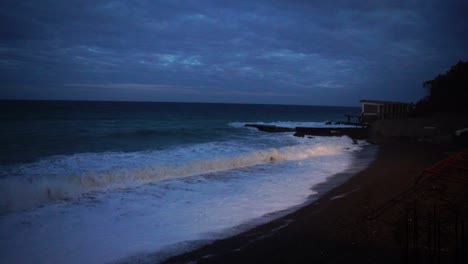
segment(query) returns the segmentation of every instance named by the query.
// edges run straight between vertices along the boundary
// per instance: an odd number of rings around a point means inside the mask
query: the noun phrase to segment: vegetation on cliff
[[[444,113],[468,113],[468,62],[459,61],[457,64],[453,65],[449,71],[423,83],[423,87],[427,89],[428,95],[416,104],[416,113],[421,114]]]

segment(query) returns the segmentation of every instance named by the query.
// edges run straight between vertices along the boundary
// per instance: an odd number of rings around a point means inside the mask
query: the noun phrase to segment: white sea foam
[[[310,140],[301,144],[275,148],[256,149],[238,142],[228,142],[201,144],[172,150],[128,153],[93,153],[54,157],[46,160],[2,170],[3,177],[0,181],[0,189],[1,211],[7,211],[26,208],[49,201],[74,198],[88,192],[118,188],[124,188],[171,179],[258,165],[273,162],[300,160],[316,156],[335,155],[344,151],[344,145],[349,145],[348,139],[334,139],[325,144]]]
[[[275,145],[273,137],[284,143],[273,148],[263,148],[263,142],[254,146],[236,141],[201,144],[175,149],[162,151],[127,153],[85,154],[57,157],[31,164],[24,164],[15,170],[9,168],[10,173],[17,173],[16,177],[4,175],[1,183],[2,191],[10,190],[6,198],[17,201],[28,198],[29,193],[41,193],[46,189],[53,190],[48,194],[60,193],[65,197],[80,197],[75,199],[58,201],[28,210],[11,212],[0,216],[0,258],[7,263],[26,263],[39,262],[62,263],[101,263],[121,260],[133,256],[141,256],[134,259],[142,259],[151,255],[150,263],[167,249],[186,250],[187,241],[207,241],[224,237],[279,216],[273,213],[304,203],[313,192],[311,187],[344,170],[350,165],[352,151],[361,149],[359,145],[353,145],[350,139],[346,137],[303,139],[285,135],[267,136],[268,145]],[[27,181],[19,181],[20,176],[36,172]],[[25,196],[15,196],[14,191],[21,191]]]

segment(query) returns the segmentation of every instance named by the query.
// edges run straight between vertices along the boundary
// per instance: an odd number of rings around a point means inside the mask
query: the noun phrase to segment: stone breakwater
[[[353,139],[366,139],[368,136],[368,128],[366,127],[311,127],[299,127],[291,128],[272,125],[250,124],[246,124],[245,127],[252,127],[257,129],[260,131],[273,133],[282,132],[295,132],[294,135],[299,137],[310,136],[341,136],[346,135]]]

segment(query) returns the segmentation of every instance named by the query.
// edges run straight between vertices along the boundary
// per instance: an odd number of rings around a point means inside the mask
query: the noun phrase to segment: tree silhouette
[[[428,112],[434,113],[435,112],[468,113],[468,62],[460,61],[452,67],[447,73],[439,75],[432,80],[425,81],[422,86],[428,90],[428,96],[419,101],[416,106],[416,109],[418,113]]]

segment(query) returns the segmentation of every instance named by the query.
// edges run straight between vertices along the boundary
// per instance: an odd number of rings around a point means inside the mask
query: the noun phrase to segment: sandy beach
[[[369,156],[375,154],[375,158],[368,167],[357,173],[347,172],[355,176],[337,175],[333,179],[346,179],[346,182],[333,188],[324,194],[317,200],[291,214],[233,237],[215,242],[192,252],[168,259],[166,263],[185,263],[194,261],[198,263],[400,263],[405,261],[401,238],[397,237],[399,227],[380,221],[369,221],[368,217],[375,210],[396,195],[411,187],[417,178],[425,168],[452,153],[449,149],[430,144],[411,142],[392,142],[380,145],[373,145],[356,155],[355,164],[365,164]],[[332,179],[328,188],[326,185],[315,187],[324,191],[338,183]]]

